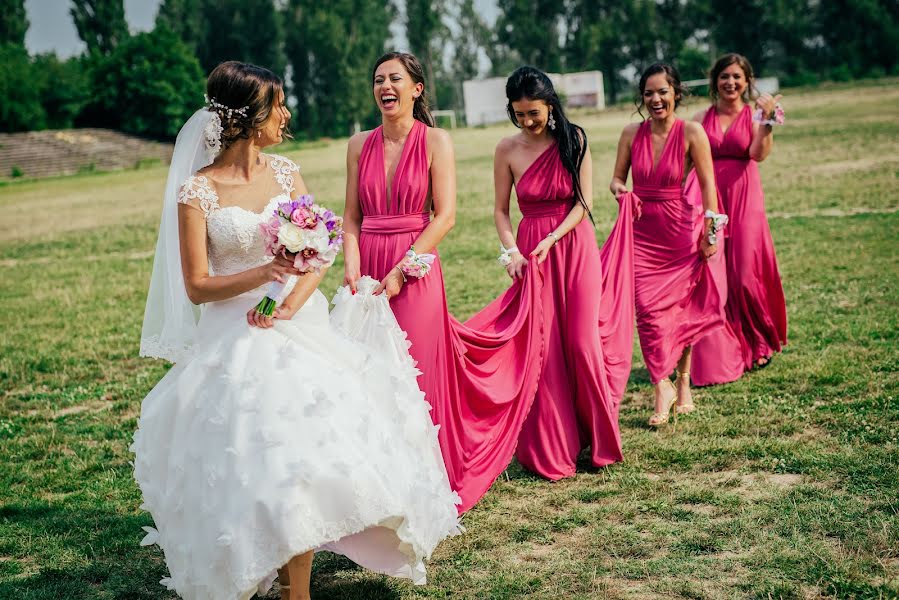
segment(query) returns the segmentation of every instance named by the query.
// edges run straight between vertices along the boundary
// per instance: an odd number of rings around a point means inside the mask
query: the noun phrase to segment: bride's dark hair
[[[413,111],[413,117],[431,127],[436,127],[435,121],[430,112],[428,95],[424,75],[424,70],[419,60],[412,54],[400,52],[388,52],[381,56],[376,62],[372,69],[371,78],[372,83],[374,83],[375,74],[379,66],[385,62],[392,60],[399,61],[415,83],[422,83],[424,88],[421,94],[414,100]]]
[[[532,100],[543,100],[550,108],[556,127],[548,130],[557,143],[561,160],[565,169],[571,176],[575,199],[583,206],[592,221],[592,217],[581,186],[580,171],[587,149],[587,137],[583,128],[569,121],[566,116],[558,96],[549,77],[541,71],[531,66],[522,66],[515,70],[506,82],[507,112],[510,119],[516,127],[521,128],[511,103],[526,98]]]
[[[225,149],[239,139],[248,139],[269,116],[283,89],[283,82],[275,73],[263,67],[237,61],[226,61],[215,67],[207,79],[207,95],[210,104],[209,110],[217,112],[221,120],[223,130],[221,136],[222,144]],[[285,137],[290,137],[286,131]]]

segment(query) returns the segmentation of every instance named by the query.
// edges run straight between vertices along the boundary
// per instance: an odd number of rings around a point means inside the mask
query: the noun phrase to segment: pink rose
[[[316,227],[316,218],[313,212],[309,208],[301,206],[293,211],[290,218],[291,222],[300,227],[306,229],[311,229]]]

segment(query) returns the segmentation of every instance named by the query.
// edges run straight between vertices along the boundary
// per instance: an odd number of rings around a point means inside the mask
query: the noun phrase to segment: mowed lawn
[[[365,572],[327,553],[316,558],[313,593],[316,599],[899,598],[899,307],[899,79],[887,80],[784,92],[788,124],[777,131],[773,155],[761,166],[769,214],[788,302],[790,344],[771,366],[732,384],[697,391],[698,412],[656,432],[644,426],[651,409],[651,388],[636,345],[633,375],[620,411],[625,462],[598,471],[584,464],[575,478],[550,484],[513,465],[464,521],[469,532],[442,543],[431,560],[428,586],[418,587]],[[136,357],[166,172],[162,167],[0,185],[0,599],[174,598],[157,583],[167,573],[159,548],[137,546],[151,517],[141,511],[128,450],[142,398],[169,368],[163,362]],[[509,283],[495,260],[498,244],[492,222],[492,151],[497,140],[516,131],[509,123],[454,132],[459,183],[457,226],[441,246],[450,308],[459,317],[469,316]],[[588,131],[593,154],[597,239],[604,240],[617,210],[608,189],[619,130],[637,116],[625,108],[574,116]],[[345,139],[292,146],[289,151],[318,200],[339,209],[343,202]],[[322,287],[329,296],[342,278],[339,264]],[[703,103],[701,98],[680,112],[687,118]]]

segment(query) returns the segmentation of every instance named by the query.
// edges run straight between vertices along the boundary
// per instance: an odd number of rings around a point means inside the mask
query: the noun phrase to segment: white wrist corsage
[[[711,225],[707,237],[708,242],[711,246],[717,244],[717,233],[723,229],[728,224],[728,215],[717,213],[709,209],[705,212],[704,217],[710,219],[711,219]]]
[[[432,267],[432,265],[437,255],[425,253],[420,254],[416,253],[413,245],[407,252],[401,267],[401,272],[406,276],[421,278],[428,274]]]
[[[773,114],[766,116],[761,108],[756,110],[753,116],[753,121],[757,122],[763,125],[768,125],[772,126],[785,124],[785,113],[780,104],[776,104]]]
[[[518,248],[514,246],[509,248],[505,248],[502,244],[500,247],[501,253],[497,259],[499,263],[505,267],[512,263],[512,253],[516,253],[519,252]]]

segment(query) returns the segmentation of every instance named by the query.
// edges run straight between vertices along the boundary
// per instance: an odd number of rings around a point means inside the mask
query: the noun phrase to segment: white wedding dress
[[[366,281],[357,295],[338,294],[334,318],[344,332],[330,322],[326,298],[317,290],[292,319],[265,330],[248,326],[244,314],[263,297],[264,288],[203,306],[194,345],[144,399],[133,444],[135,476],[155,525],[141,544],[157,544],[163,549],[170,576],[161,582],[187,599],[246,599],[269,588],[276,569],[298,554],[311,549],[335,551],[374,571],[425,583],[425,560],[442,539],[459,531],[456,494],[450,488],[427,404],[416,382],[416,372],[404,334],[397,326],[385,298],[370,296],[375,282]],[[216,193],[202,176],[191,177],[178,201],[193,203],[206,213],[209,265],[214,275],[227,275],[258,266],[267,260],[259,225],[279,202],[288,200],[296,165],[282,157],[266,156],[284,193],[271,199],[263,213],[253,213],[236,206],[220,207]]]

